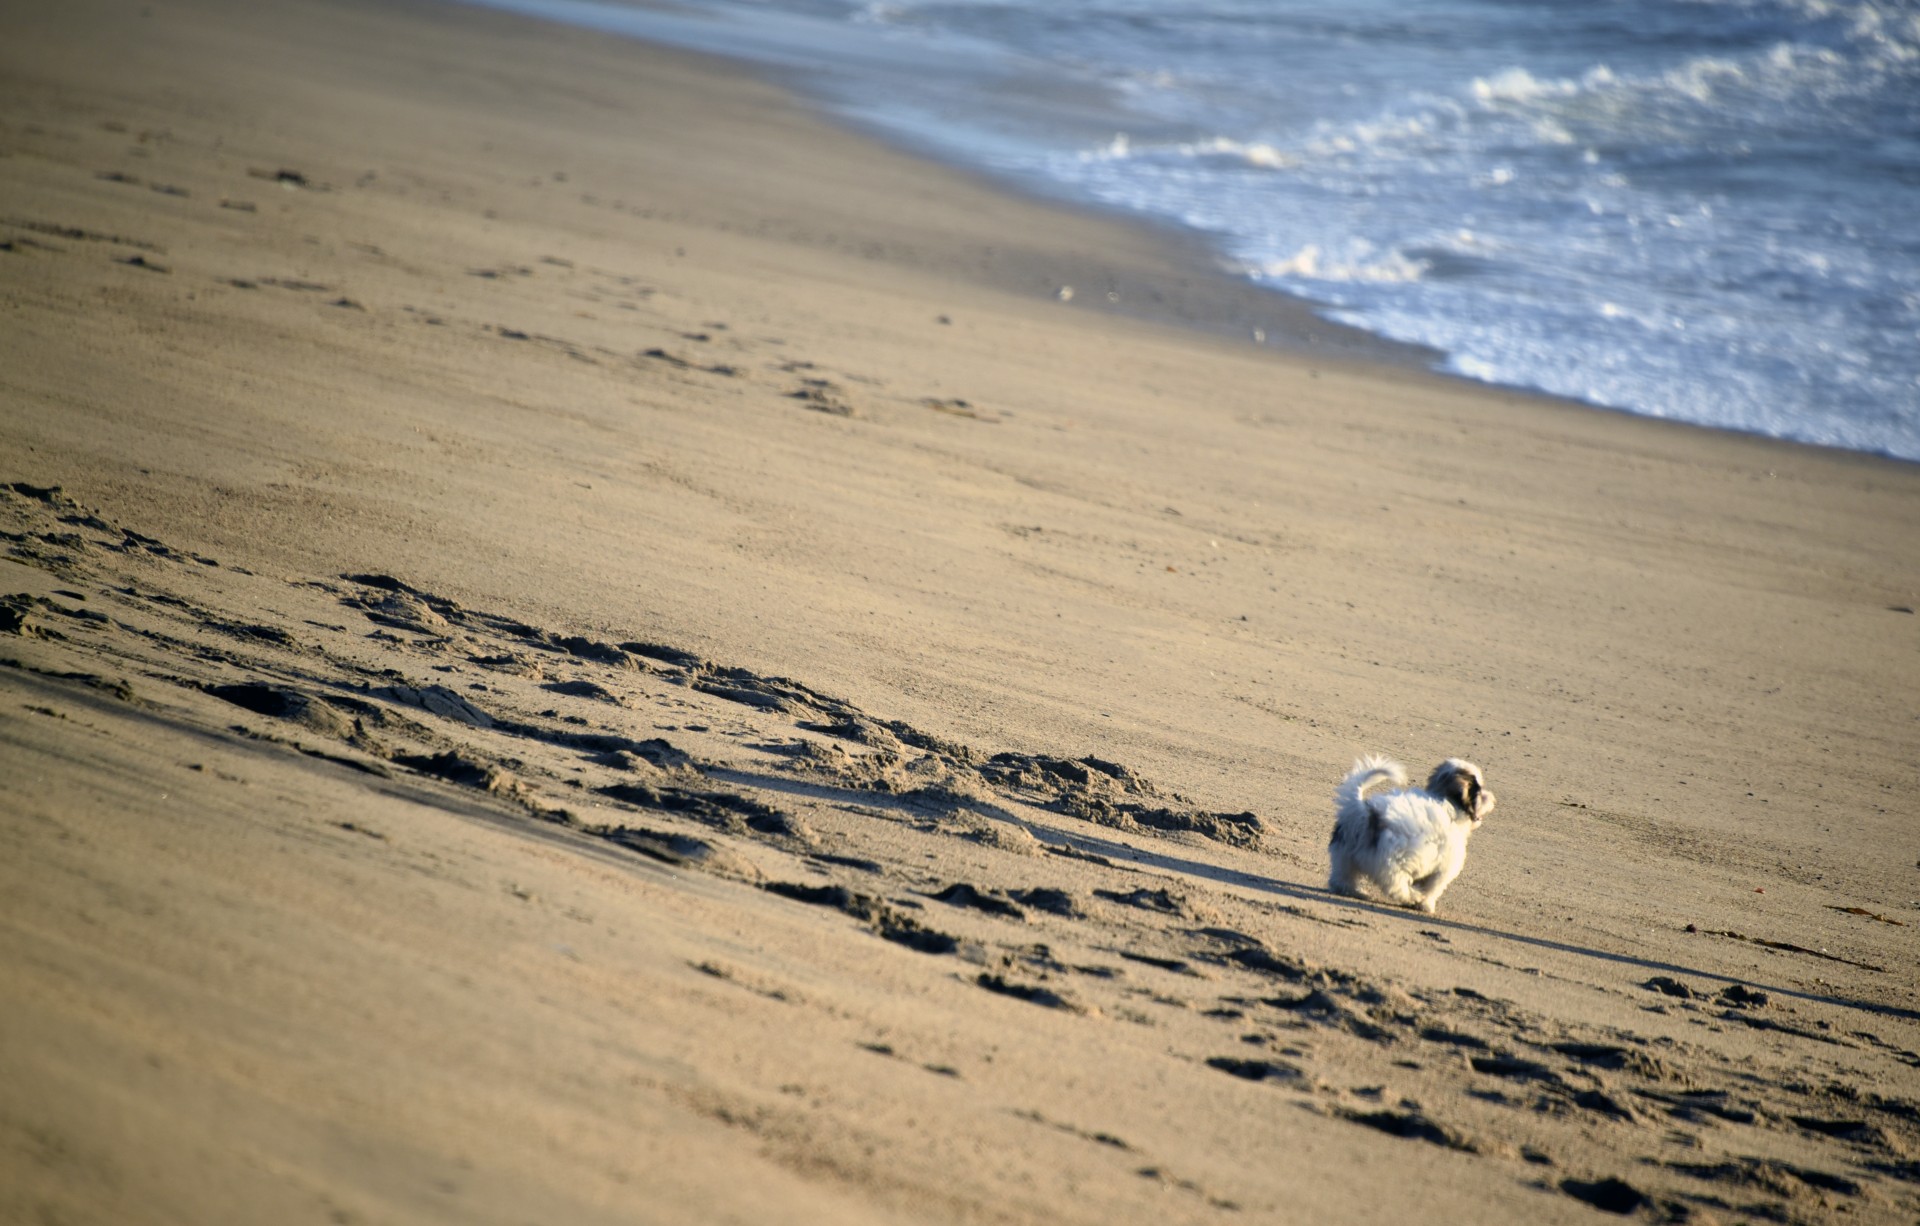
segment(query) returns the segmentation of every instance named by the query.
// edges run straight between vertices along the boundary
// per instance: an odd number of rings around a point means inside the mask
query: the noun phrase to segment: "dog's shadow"
[[[1759,982],[1749,978],[1496,928],[1340,894],[1321,887],[1300,885],[1086,835],[1065,836],[1078,847],[1136,867],[1147,867],[1178,876],[1187,876],[1318,904],[1357,911],[1392,922],[1414,922],[1425,928],[1442,928],[1520,945],[1673,975],[1685,975],[1722,984],[1758,988],[1778,995],[1912,1021],[1920,1019],[1920,1010]],[[1047,832],[1058,840],[1059,832]]]
[[[1757,988],[1786,997],[1911,1021],[1920,1020],[1920,1010],[1759,982],[1749,978],[1492,927],[1334,893],[1326,889],[1240,871],[1081,832],[1036,825],[999,806],[976,800],[965,807],[979,817],[1017,827],[1047,846],[1097,855],[1120,866],[1171,876],[1191,878],[1364,914],[1389,922],[1411,922],[1428,929],[1446,929],[1492,940],[1671,975],[1684,975],[1721,984]],[[917,808],[906,798],[737,769],[713,771],[715,778],[834,803],[914,812]]]

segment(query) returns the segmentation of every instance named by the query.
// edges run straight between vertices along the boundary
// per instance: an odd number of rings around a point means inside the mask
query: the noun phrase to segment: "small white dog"
[[[1448,759],[1435,767],[1424,789],[1406,789],[1406,772],[1397,762],[1373,755],[1362,757],[1335,791],[1336,821],[1329,845],[1331,866],[1328,887],[1339,893],[1360,896],[1359,880],[1366,877],[1393,902],[1432,913],[1440,896],[1463,868],[1468,838],[1495,805],[1495,796],[1485,789],[1481,769],[1461,759]],[[1366,788],[1386,781],[1402,789],[1366,797]]]

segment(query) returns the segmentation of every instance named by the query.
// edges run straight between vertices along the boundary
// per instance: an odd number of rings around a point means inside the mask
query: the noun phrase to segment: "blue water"
[[[672,10],[586,0],[473,0],[530,14],[745,58],[779,70],[849,118],[1036,188],[1200,230],[1246,277],[1324,304],[1329,317],[1445,352],[1444,369],[1488,382],[1542,390],[1626,411],[1920,460],[1920,0],[1586,0],[1033,0],[683,0]]]

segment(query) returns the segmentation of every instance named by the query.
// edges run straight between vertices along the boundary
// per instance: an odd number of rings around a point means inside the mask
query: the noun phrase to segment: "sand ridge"
[[[1793,1221],[1839,1209],[1870,1221],[1909,1205],[1920,1106],[1892,1089],[1920,1069],[1912,1016],[1658,964],[1618,967],[1571,950],[1520,949],[1475,926],[1358,903],[1260,872],[1261,815],[1204,813],[1115,761],[977,750],[861,710],[794,679],[764,676],[642,637],[612,642],[476,611],[383,574],[271,578],[234,570],[114,523],[56,491],[16,484],[0,495],[13,557],[47,576],[43,592],[8,599],[11,690],[32,700],[6,716],[12,746],[31,741],[19,725],[78,720],[107,731],[136,711],[174,755],[217,741],[245,744],[343,795],[298,817],[294,828],[353,863],[423,845],[360,814],[353,793],[373,791],[462,820],[533,834],[565,856],[668,865],[667,894],[708,876],[743,917],[787,904],[844,917],[816,939],[885,942],[917,955],[886,969],[895,993],[970,987],[1097,1032],[1047,1039],[1051,1074],[1011,1083],[990,1066],[1011,1035],[992,1006],[924,1050],[874,1024],[853,1040],[837,1022],[861,1010],[737,937],[653,974],[708,978],[782,1007],[791,1043],[842,1050],[836,1078],[861,1061],[905,1062],[975,1098],[968,1111],[1000,1121],[974,1144],[1024,1146],[1035,1131],[1083,1143],[1111,1175],[1163,1187],[1193,1209],[1275,1213],[1297,1174],[1261,1160],[1260,1128],[1209,1142],[1204,1171],[1148,1142],[1197,1106],[1254,1118],[1298,1110],[1311,1136],[1332,1123],[1474,1159],[1499,1184],[1621,1212],[1690,1221],[1707,1209]],[[803,1128],[757,1142],[780,1166],[849,1165],[839,1176],[923,1212],[945,1129],[916,1125],[892,1134],[887,1176],[834,1151],[845,1105],[812,1101]],[[1124,1097],[1065,1090],[1117,1060],[1173,1098],[1149,1124]],[[1527,1005],[1489,990],[1517,953],[1573,998]],[[709,1073],[695,1063],[658,1088],[670,1097],[706,1093]],[[244,783],[191,761],[181,793]],[[1557,1201],[1520,1198],[1511,1210],[1547,1219]],[[738,1039],[717,1022],[710,1059]],[[981,1210],[997,1193],[961,1179]],[[91,821],[96,837],[137,814]]]

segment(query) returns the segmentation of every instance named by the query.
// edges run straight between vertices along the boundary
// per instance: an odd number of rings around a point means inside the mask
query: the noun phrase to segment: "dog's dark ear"
[[[1493,795],[1485,790],[1475,769],[1464,762],[1450,759],[1436,767],[1428,789],[1477,821],[1493,808]]]
[[[1470,796],[1472,806],[1469,811],[1476,822],[1485,818],[1494,808],[1496,799],[1493,793],[1487,790],[1476,776],[1473,783]]]

